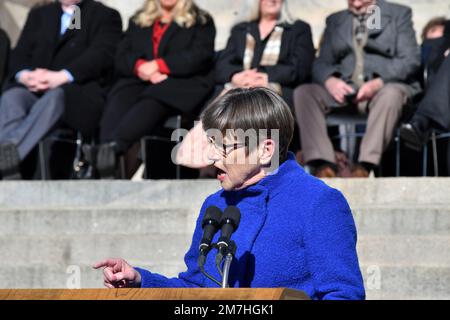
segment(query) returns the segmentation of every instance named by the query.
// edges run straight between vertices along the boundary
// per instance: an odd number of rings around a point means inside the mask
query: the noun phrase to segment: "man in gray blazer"
[[[326,115],[330,112],[346,111],[353,112],[368,113],[367,128],[361,145],[359,159],[352,171],[354,177],[368,177],[371,170],[380,164],[382,155],[392,139],[397,123],[401,117],[403,108],[411,97],[420,91],[420,86],[416,78],[420,65],[420,50],[417,43],[412,21],[412,12],[410,8],[380,0],[348,0],[349,8],[331,15],[327,19],[326,28],[319,55],[314,64],[313,71],[313,79],[315,83],[301,86],[294,92],[294,101],[301,137],[303,155],[306,162],[315,170],[314,175],[321,177],[335,177],[337,169],[333,146],[327,134]]]

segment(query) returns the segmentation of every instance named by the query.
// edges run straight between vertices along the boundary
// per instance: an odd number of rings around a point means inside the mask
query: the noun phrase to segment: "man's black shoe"
[[[423,132],[419,128],[414,122],[410,122],[402,125],[400,129],[400,136],[402,140],[404,140],[406,146],[416,151],[421,152],[428,139],[428,131]]]
[[[4,143],[0,145],[0,174],[4,180],[21,180],[20,167],[20,159],[19,154],[15,145],[11,143]]]

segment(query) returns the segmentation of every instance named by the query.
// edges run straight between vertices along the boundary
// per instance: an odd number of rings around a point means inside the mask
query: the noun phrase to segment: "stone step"
[[[192,234],[199,212],[199,207],[171,208],[135,207],[131,206],[125,207],[60,208],[14,209],[0,209],[0,235],[47,235],[51,236],[64,235],[97,234],[155,234],[159,233]],[[359,235],[437,235],[444,236],[450,234],[450,207],[444,206],[421,206],[392,207],[388,206],[373,206],[361,208],[354,208],[353,212]]]
[[[450,296],[450,266],[435,267],[409,266],[395,266],[381,265],[376,267],[372,266],[362,266],[363,277],[364,277],[367,299],[399,299],[403,298],[416,299],[448,299]]]
[[[104,207],[117,206],[125,206],[178,207],[184,207],[189,206],[198,208],[206,197],[220,188],[218,182],[214,180],[193,180],[171,181],[156,181],[133,182],[127,181],[62,181],[42,182],[38,181],[6,182],[0,182],[0,207],[5,208],[78,207],[87,206],[100,206]],[[382,178],[380,179],[339,179],[325,180],[329,185],[342,191],[352,207],[356,207],[372,205],[446,205],[450,206],[450,178]]]
[[[142,261],[157,261],[161,263],[182,263],[193,237],[186,234],[158,234],[156,235],[86,235],[66,237],[26,236],[0,236],[0,252],[2,252],[2,259],[0,265],[14,267],[19,265],[36,264],[52,266],[57,265],[63,265],[81,264],[90,265],[106,258],[117,257]]]
[[[192,238],[191,234],[175,234],[166,233],[141,235],[111,234],[60,236],[56,237],[48,236],[0,236],[0,250],[3,254],[1,265],[17,266],[30,263],[54,265],[91,264],[104,258],[113,257],[122,257],[126,259],[138,259],[142,261],[157,261],[165,263],[174,262],[182,262],[185,254],[191,244]],[[360,264],[368,265],[421,266],[450,266],[450,236],[420,236],[416,237],[408,236],[360,236],[357,247]]]
[[[362,267],[367,299],[450,299],[450,267],[409,267],[379,266],[379,275],[374,275],[373,268],[366,272],[366,267]],[[0,282],[3,289],[20,289],[33,288],[37,289],[70,288],[79,283],[81,288],[103,288],[102,271],[92,269],[90,265],[53,266],[34,264],[32,265],[23,265],[13,268],[6,266],[0,266]],[[178,264],[144,264],[134,263],[130,260],[131,264],[171,277],[175,276],[185,269],[184,265]]]
[[[202,181],[194,180],[171,181],[165,180],[155,181],[132,182],[128,181],[54,181],[48,182],[34,181],[0,182],[0,205],[3,209],[8,208],[17,208],[21,209],[30,208],[34,209],[41,208],[93,207],[97,206],[104,207],[143,207],[166,208],[194,207],[199,208],[207,196],[219,189],[219,184],[213,180]]]
[[[357,248],[359,260],[361,264],[370,265],[384,265],[407,266],[446,266],[450,267],[450,236],[360,236],[358,240]]]
[[[385,206],[377,206],[355,207],[352,210],[359,235],[441,235],[445,236],[450,234],[450,206],[445,205],[433,206],[418,205],[414,206],[410,205],[405,205],[401,207],[384,205]]]
[[[184,208],[172,209],[136,208],[106,208],[97,207],[93,208],[72,208],[50,209],[6,209],[0,210],[0,236],[12,235],[37,236],[42,235],[52,237],[60,235],[107,234],[127,235],[152,234],[191,234],[194,229],[198,213],[197,211]]]

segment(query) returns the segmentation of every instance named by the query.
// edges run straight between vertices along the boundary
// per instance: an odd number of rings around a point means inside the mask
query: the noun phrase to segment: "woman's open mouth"
[[[217,177],[218,180],[222,182],[223,181],[225,180],[227,174],[226,173],[226,172],[218,168]]]

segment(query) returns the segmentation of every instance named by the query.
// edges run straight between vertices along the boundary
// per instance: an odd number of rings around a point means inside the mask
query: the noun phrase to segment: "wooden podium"
[[[12,289],[0,290],[0,300],[311,300],[304,292],[284,288],[266,289],[253,289],[249,288],[229,289],[215,289],[205,288],[193,289],[178,288],[174,289],[90,289],[68,290],[59,289],[39,290],[20,290]]]

